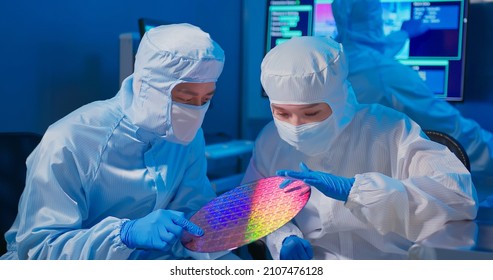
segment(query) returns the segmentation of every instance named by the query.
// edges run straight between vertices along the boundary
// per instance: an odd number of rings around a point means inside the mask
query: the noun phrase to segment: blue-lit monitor
[[[267,19],[267,38],[266,51],[268,51],[275,46],[284,42],[292,37],[305,36],[312,36],[314,15],[314,0],[298,0],[294,1],[274,0],[269,0],[268,4]]]
[[[421,19],[429,29],[424,35],[409,39],[395,57],[400,62],[416,70],[432,91],[439,97],[451,101],[462,101],[464,89],[465,53],[466,29],[468,0],[433,0],[423,1],[401,0],[381,0],[383,9],[384,34],[399,30],[403,22],[410,19]],[[337,34],[337,30],[331,7],[333,0],[268,0],[266,51],[294,36],[329,36],[335,38]]]

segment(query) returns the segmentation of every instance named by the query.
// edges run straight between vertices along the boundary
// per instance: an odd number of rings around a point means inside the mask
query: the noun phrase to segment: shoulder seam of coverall
[[[94,182],[96,175],[99,170],[101,163],[102,159],[102,155],[108,146],[109,140],[114,134],[114,132],[118,126],[120,126],[121,123],[125,115],[122,112],[122,115],[115,124],[112,128],[110,132],[104,140],[105,141],[105,145],[102,148],[98,155],[96,167],[93,174],[92,174],[90,182],[88,182],[88,185],[92,185]]]

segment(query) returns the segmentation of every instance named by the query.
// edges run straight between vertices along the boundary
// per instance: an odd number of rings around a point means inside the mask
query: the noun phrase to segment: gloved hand
[[[313,258],[313,250],[311,244],[306,240],[294,235],[292,235],[287,237],[283,240],[282,247],[280,251],[280,260],[309,260]]]
[[[170,250],[174,243],[181,237],[183,229],[197,236],[202,236],[204,233],[202,229],[185,218],[183,213],[176,211],[159,209],[142,218],[125,222],[121,227],[120,234],[122,242],[129,248],[146,249],[151,249],[160,250],[165,252]]]
[[[275,173],[279,176],[284,176],[296,179],[303,180],[307,184],[312,186],[316,188],[325,195],[332,198],[342,201],[346,202],[351,189],[354,183],[355,179],[353,178],[347,178],[334,175],[318,171],[312,171],[302,162],[300,165],[301,172],[299,172],[288,170],[280,170]],[[284,181],[279,187],[282,188],[286,187],[291,181]]]
[[[423,24],[421,20],[418,20],[414,19],[412,20],[407,20],[403,22],[401,26],[401,30],[406,32],[407,33],[409,38],[413,38],[423,34],[429,30],[429,27]]]

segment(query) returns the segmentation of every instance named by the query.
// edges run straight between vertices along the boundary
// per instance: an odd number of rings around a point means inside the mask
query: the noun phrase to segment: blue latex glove
[[[300,163],[301,172],[299,172],[288,170],[280,170],[275,173],[279,176],[284,176],[296,179],[303,180],[307,184],[312,186],[316,188],[325,195],[334,199],[346,202],[351,189],[354,183],[355,179],[353,178],[347,178],[334,175],[318,171],[313,171],[308,168],[304,163]],[[280,188],[284,188],[291,182],[288,180],[281,183]]]
[[[313,250],[311,244],[306,240],[296,236],[292,234],[292,236],[287,237],[283,240],[282,247],[280,251],[280,260],[309,260],[313,258]]]
[[[159,209],[142,218],[125,222],[121,227],[120,234],[122,242],[129,248],[146,249],[151,249],[160,250],[165,252],[170,250],[173,245],[181,236],[184,229],[197,236],[202,236],[204,233],[202,229],[185,218],[183,213],[176,211]]]

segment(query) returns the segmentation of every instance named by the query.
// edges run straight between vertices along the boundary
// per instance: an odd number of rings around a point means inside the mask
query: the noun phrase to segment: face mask
[[[331,138],[331,123],[333,123],[333,118],[330,117],[320,122],[309,123],[296,126],[279,120],[274,117],[275,124],[280,137],[286,142],[297,150],[309,156],[313,156],[326,151],[329,144],[327,139]]]
[[[201,126],[206,112],[207,112],[210,102],[208,102],[201,106],[197,106],[174,102],[173,101],[171,111],[171,124],[172,128],[171,133],[166,137],[169,141],[185,145],[189,143],[194,139],[196,134],[198,130]]]

